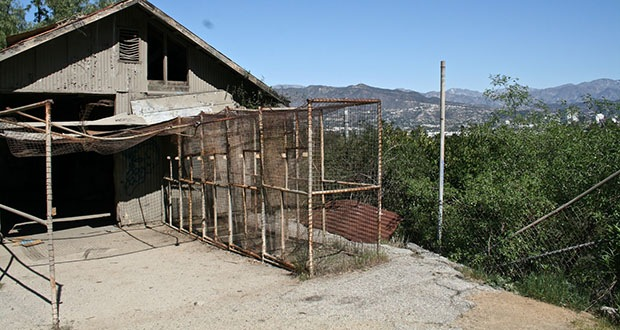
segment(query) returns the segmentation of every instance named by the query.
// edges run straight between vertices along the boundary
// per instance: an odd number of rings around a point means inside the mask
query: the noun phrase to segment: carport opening
[[[90,152],[57,156],[53,157],[52,177],[54,189],[54,204],[57,218],[73,217],[92,214],[111,213],[109,217],[71,222],[59,222],[54,228],[59,229],[85,225],[96,226],[115,224],[114,203],[114,190],[112,174],[113,168],[113,157],[100,155],[96,153]],[[0,139],[2,158],[2,166],[4,170],[3,186],[0,198],[0,204],[4,204],[31,214],[45,220],[46,207],[45,200],[45,179],[44,170],[45,162],[43,157],[29,157],[21,158],[12,156],[8,151],[6,141]],[[38,225],[19,225],[24,219],[9,212],[1,211],[2,229],[3,235],[8,235],[12,228],[14,234],[22,235],[36,231],[44,231],[45,227]]]
[[[110,216],[92,219],[58,223],[53,226],[57,229],[86,225],[95,226],[107,225],[116,223],[114,195],[113,164],[113,157],[90,152],[83,152],[70,154],[53,156],[52,177],[53,189],[53,205],[56,209],[55,219],[95,214],[109,213]],[[46,219],[45,178],[45,157],[40,156],[28,157],[17,157],[11,153],[7,140],[2,138],[0,142],[0,161],[2,189],[0,189],[0,203],[35,216],[41,219]],[[98,95],[82,95],[78,96],[46,95],[50,99],[55,99],[52,117],[54,122],[78,122],[103,118],[114,115],[114,96]],[[45,230],[45,227],[38,224],[24,224],[27,220],[10,212],[0,211],[1,231],[3,235],[8,235],[13,228],[12,235],[24,235]],[[20,94],[5,98],[1,109],[18,107],[41,99],[41,95]],[[44,110],[34,109],[26,113],[44,119]],[[31,121],[31,119],[14,117],[16,121]],[[81,130],[85,128],[75,128]]]

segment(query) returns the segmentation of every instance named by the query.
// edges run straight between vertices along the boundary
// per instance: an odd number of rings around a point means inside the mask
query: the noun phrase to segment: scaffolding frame
[[[52,311],[52,326],[55,330],[59,328],[58,290],[56,282],[55,269],[55,261],[53,231],[53,218],[54,214],[53,203],[52,170],[52,126],[51,113],[53,100],[49,99],[43,101],[15,108],[7,109],[0,112],[0,116],[3,116],[15,113],[24,115],[23,111],[27,111],[33,109],[43,107],[45,108],[45,179],[46,193],[45,197],[46,203],[46,219],[44,220],[5,205],[0,204],[0,208],[18,215],[37,223],[46,226],[47,230],[47,238],[48,261],[50,288],[50,299]]]
[[[238,109],[230,110],[223,114],[198,116],[192,129],[176,133],[177,154],[168,156],[169,173],[162,188],[165,196],[166,224],[221,248],[240,253],[291,270],[299,268],[288,256],[293,249],[291,243],[305,246],[305,267],[311,276],[315,271],[315,246],[326,242],[329,233],[328,218],[330,200],[363,193],[375,206],[365,206],[359,216],[372,217],[375,249],[379,253],[382,236],[381,149],[382,130],[381,123],[381,101],[376,99],[308,99],[307,105],[297,108],[261,108],[257,110]],[[367,181],[329,177],[326,170],[326,145],[337,136],[341,139],[350,139],[368,129],[372,130],[372,160],[368,162],[373,165],[371,174],[365,173]],[[356,107],[363,107],[369,122],[363,122],[364,127],[349,121]],[[341,125],[334,126],[333,112],[343,116]],[[220,141],[216,147],[206,145],[214,140]]]

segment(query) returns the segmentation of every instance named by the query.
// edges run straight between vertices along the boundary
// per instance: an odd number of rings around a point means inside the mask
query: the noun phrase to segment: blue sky
[[[604,78],[620,79],[620,0],[522,0],[518,1],[488,0],[469,1],[457,0],[356,0],[151,0],[151,2],[268,85],[288,84],[346,86],[361,83],[384,88],[404,88],[424,92],[439,89],[440,61],[446,60],[446,87],[471,89],[481,91],[489,87],[491,74],[503,74],[519,79],[519,83],[535,88],[543,88]]]
[[[233,60],[269,85],[285,84],[346,86],[361,83],[384,88],[405,88],[423,92],[439,89],[440,61],[446,60],[446,88],[467,88],[481,91],[489,87],[489,74],[503,74],[518,78],[520,83],[537,89],[604,78],[620,79],[620,0],[575,1],[567,0],[473,1],[446,0],[442,1],[394,0],[373,1],[323,0],[292,1],[288,0],[185,0],[181,1],[153,0],[151,2]]]

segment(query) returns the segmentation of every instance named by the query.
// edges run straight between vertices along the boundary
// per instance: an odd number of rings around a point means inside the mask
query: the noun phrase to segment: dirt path
[[[594,325],[590,315],[576,312],[503,291],[493,291],[473,295],[468,297],[476,306],[461,316],[455,324],[465,329],[503,329],[507,330],[542,329],[583,329]]]
[[[414,246],[410,249],[384,248],[391,261],[367,270],[300,281],[284,271],[192,240],[163,226],[152,229],[140,228],[123,231],[114,227],[91,228],[81,227],[56,233],[57,279],[61,286],[60,324],[69,329],[195,329],[207,327],[217,329],[532,329],[570,329],[573,321],[584,317],[566,310],[495,290],[465,279],[448,260]],[[49,290],[45,244],[25,248],[6,242],[0,249],[0,329],[48,329],[51,317],[51,308],[48,302]]]

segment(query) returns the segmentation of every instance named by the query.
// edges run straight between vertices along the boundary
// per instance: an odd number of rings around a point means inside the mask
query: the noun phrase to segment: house
[[[85,129],[97,123],[107,130],[122,125],[143,125],[157,122],[157,118],[144,121],[136,120],[137,111],[143,119],[152,110],[160,115],[166,104],[174,103],[180,106],[236,105],[256,101],[268,105],[287,104],[285,100],[265,84],[150,3],[142,0],[126,0],[93,13],[46,27],[7,38],[8,46],[0,51],[0,109],[11,108],[48,99],[54,100],[52,120],[79,124]],[[160,221],[162,216],[160,189],[162,177],[168,172],[167,150],[175,150],[174,139],[167,137],[156,137],[125,151],[107,155],[90,152],[53,156],[54,205],[59,218],[89,214],[111,214],[104,221],[125,224]],[[0,139],[0,203],[43,217],[45,213],[44,157],[17,158],[11,155],[5,139]],[[4,232],[20,219],[2,211],[0,218]],[[166,101],[166,97],[174,98],[174,102]]]

